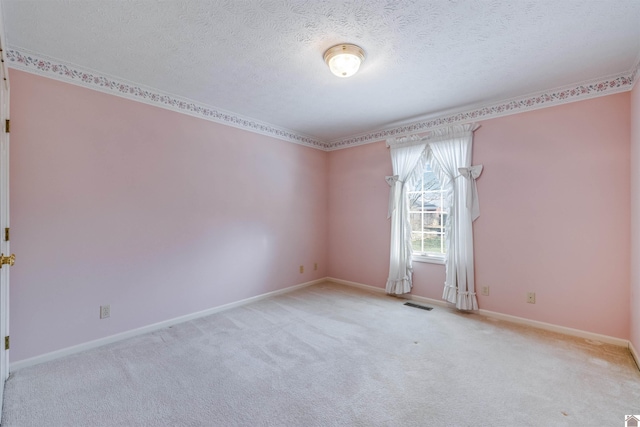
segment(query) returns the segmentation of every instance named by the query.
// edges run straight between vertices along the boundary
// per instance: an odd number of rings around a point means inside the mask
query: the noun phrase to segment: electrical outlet
[[[483,286],[481,289],[481,294],[487,296],[491,295],[490,294],[490,290],[489,286]]]
[[[100,306],[100,319],[110,318],[110,305],[102,305],[104,306]]]
[[[317,272],[318,268],[318,264],[316,263],[314,263],[314,270],[316,270]]]
[[[530,292],[528,293],[527,294],[527,303],[535,304],[536,303],[536,299],[535,292]]]
[[[304,273],[304,267],[305,266],[301,265],[300,264],[299,271],[301,274]]]

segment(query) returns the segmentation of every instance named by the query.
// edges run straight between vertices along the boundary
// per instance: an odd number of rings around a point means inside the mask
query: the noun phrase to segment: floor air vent
[[[407,306],[421,309],[425,310],[430,311],[434,308],[417,304],[409,302],[407,302],[403,305]]]

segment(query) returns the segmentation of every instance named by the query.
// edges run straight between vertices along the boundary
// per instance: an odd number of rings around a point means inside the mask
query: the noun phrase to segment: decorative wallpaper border
[[[485,106],[480,106],[464,111],[393,127],[386,128],[350,137],[329,142],[329,151],[385,140],[391,137],[398,137],[413,134],[423,133],[434,129],[455,124],[472,122],[482,119],[489,119],[564,104],[601,96],[632,90],[635,83],[640,76],[640,62],[634,69],[621,74],[563,87],[502,101]]]
[[[380,129],[349,137],[327,142],[315,138],[239,115],[168,94],[123,80],[107,76],[56,60],[14,48],[9,48],[5,53],[9,67],[126,98],[268,136],[326,151],[342,149],[411,134],[423,133],[437,128],[455,124],[499,117],[582,100],[631,90],[640,76],[640,62],[632,69],[624,73],[502,101],[484,106],[479,106],[466,110],[397,126]]]
[[[50,58],[9,47],[6,52],[6,57],[9,67],[50,78],[138,101],[223,124],[299,144],[324,150],[329,148],[327,143],[314,138],[230,112],[226,111],[151,89],[146,88],[131,82],[107,76]]]

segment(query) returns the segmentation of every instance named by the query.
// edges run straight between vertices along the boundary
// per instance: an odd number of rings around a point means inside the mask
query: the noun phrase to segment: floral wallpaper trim
[[[111,94],[142,102],[238,128],[319,149],[325,150],[329,147],[325,142],[298,133],[225,111],[150,89],[144,88],[133,83],[101,75],[93,71],[84,70],[79,67],[59,61],[21,52],[16,49],[7,49],[6,56],[9,67],[29,72]]]
[[[10,48],[6,52],[6,58],[10,67],[134,100],[238,128],[326,151],[336,150],[380,141],[389,138],[425,132],[437,128],[455,124],[499,117],[630,90],[640,77],[640,62],[630,71],[614,76],[606,77],[498,102],[487,106],[479,106],[466,111],[450,114],[398,126],[367,132],[363,134],[327,142],[225,111],[150,89],[144,88],[139,85],[99,74],[93,71],[83,70],[79,67]]]
[[[365,133],[355,136],[329,142],[329,151],[385,140],[389,138],[421,133],[442,127],[460,123],[465,123],[504,116],[577,101],[631,90],[640,73],[639,67],[637,65],[633,70],[619,75],[599,79],[588,82],[571,85],[525,96],[502,101],[486,106],[481,106],[465,111],[425,120]]]

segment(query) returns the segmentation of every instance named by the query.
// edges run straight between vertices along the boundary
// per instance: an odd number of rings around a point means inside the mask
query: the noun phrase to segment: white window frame
[[[413,252],[412,260],[418,262],[441,264],[445,264],[445,253],[425,252]],[[417,191],[409,191],[408,195],[417,193],[419,192],[424,194],[429,193],[433,193],[440,192],[440,206],[444,206],[444,189],[441,185],[439,190],[424,190],[424,172],[420,181],[421,183],[421,190]],[[443,252],[444,250],[445,238],[446,230],[442,216],[448,213],[444,211],[438,212],[441,216],[441,232],[436,234],[440,234],[442,237],[441,242]],[[417,211],[411,210],[411,206],[409,206],[409,215],[414,214],[421,214],[421,230],[424,229],[424,210]],[[423,202],[424,198],[422,198]]]

